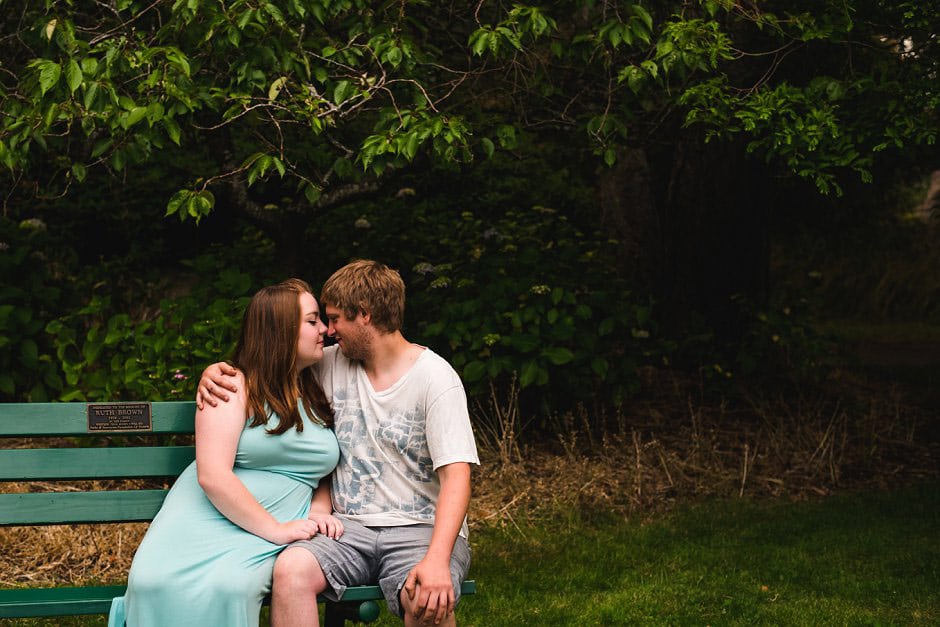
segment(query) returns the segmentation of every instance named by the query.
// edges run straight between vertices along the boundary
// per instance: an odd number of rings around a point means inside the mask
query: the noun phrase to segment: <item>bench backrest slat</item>
[[[91,435],[88,428],[87,403],[0,403],[0,436],[11,437],[21,437]],[[195,413],[195,401],[166,401],[150,403],[152,418],[152,430],[146,433],[192,433]],[[94,403],[98,405],[108,405],[113,403]]]
[[[167,491],[163,489],[126,489],[122,486],[85,492],[93,488],[58,483],[65,481],[159,477],[175,478],[195,457],[194,446],[171,446],[163,442],[123,437],[130,434],[146,436],[194,433],[194,401],[162,401],[147,403],[147,410],[125,403],[97,403],[90,421],[88,403],[0,403],[0,482],[50,482],[28,487],[29,492],[23,493],[23,488],[3,489],[0,495],[0,526],[150,521],[159,509]],[[3,445],[6,438],[28,438],[36,448],[12,448]],[[119,431],[128,428],[139,428],[142,424],[153,427],[145,431]],[[133,420],[126,420],[126,411],[132,411]]]
[[[26,481],[45,480],[127,478],[177,476],[194,458],[196,449],[192,446],[168,446],[163,447],[105,448],[55,449],[18,449],[0,450],[0,481]]]
[[[158,511],[168,490],[129,490],[125,491],[30,493],[0,494],[0,526],[114,522],[150,521]]]

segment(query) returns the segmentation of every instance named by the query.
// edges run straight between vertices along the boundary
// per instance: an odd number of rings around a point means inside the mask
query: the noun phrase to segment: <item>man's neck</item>
[[[381,391],[390,387],[407,373],[423,351],[423,348],[406,340],[398,330],[392,333],[377,335],[373,341],[371,354],[369,358],[362,361],[362,365],[373,386],[376,391]]]

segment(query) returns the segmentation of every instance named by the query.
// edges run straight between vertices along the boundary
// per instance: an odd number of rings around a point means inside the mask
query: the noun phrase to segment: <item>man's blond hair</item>
[[[405,300],[405,285],[398,272],[379,262],[359,259],[354,261],[339,269],[326,281],[321,292],[321,300],[324,306],[329,306],[341,309],[347,319],[352,319],[362,312],[369,312],[373,325],[380,330],[389,333],[400,330],[403,323]]]

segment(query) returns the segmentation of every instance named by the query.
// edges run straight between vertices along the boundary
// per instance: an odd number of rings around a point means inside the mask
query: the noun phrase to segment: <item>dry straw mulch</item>
[[[548,445],[523,446],[518,408],[512,401],[502,406],[492,397],[488,407],[477,407],[478,435],[482,441],[484,462],[476,475],[470,517],[473,524],[513,525],[519,517],[537,520],[566,510],[600,510],[643,519],[662,513],[678,503],[711,497],[808,499],[854,489],[886,489],[940,477],[940,418],[936,410],[907,403],[903,392],[894,387],[857,389],[842,382],[838,388],[769,399],[743,399],[734,404],[700,402],[681,385],[666,396],[634,403],[615,416],[598,420],[583,412],[558,418],[554,427],[563,434]]]
[[[535,424],[524,424],[513,394],[504,405],[495,400],[475,408],[474,417],[483,463],[474,473],[470,518],[472,527],[513,525],[546,519],[562,511],[601,510],[628,518],[649,519],[681,502],[710,497],[777,498],[805,499],[857,488],[888,488],[938,476],[940,456],[936,412],[906,404],[898,391],[889,389],[866,395],[830,393],[739,402],[735,405],[703,402],[679,387],[664,398],[645,399],[623,409],[617,415],[598,418],[583,412],[551,418],[560,437],[533,446],[520,443],[534,439]],[[86,582],[122,582],[147,524],[137,524],[0,528],[0,587],[80,584]],[[43,484],[14,484],[12,490],[40,490]]]

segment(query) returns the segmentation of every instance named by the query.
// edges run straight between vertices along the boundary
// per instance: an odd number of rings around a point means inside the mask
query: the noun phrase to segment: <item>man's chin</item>
[[[361,356],[353,349],[351,347],[347,347],[344,343],[340,342],[338,344],[340,352],[348,359],[353,360],[361,360]]]

